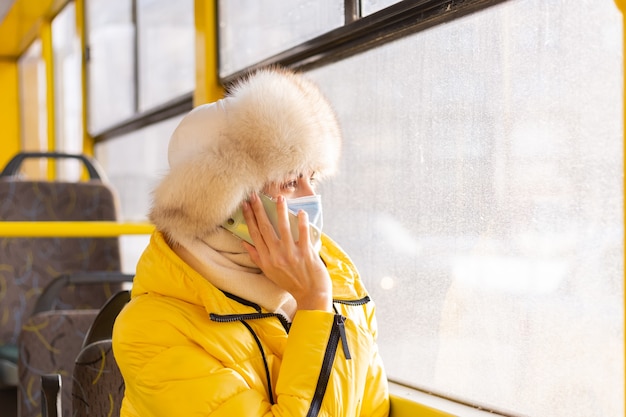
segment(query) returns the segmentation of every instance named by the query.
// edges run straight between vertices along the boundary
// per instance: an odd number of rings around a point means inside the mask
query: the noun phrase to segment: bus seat
[[[119,417],[125,387],[123,378],[113,356],[111,338],[91,343],[82,350],[76,360],[72,395],[73,417],[97,417],[102,416]]]
[[[77,271],[120,271],[121,267],[118,238],[17,238],[0,236],[0,371],[1,409],[10,408],[5,402],[12,395],[3,395],[9,390],[13,390],[17,401],[16,382],[18,378],[17,365],[19,350],[17,346],[20,330],[32,311],[37,298],[43,289],[53,278],[62,274]],[[94,161],[84,156],[54,153],[21,153],[12,158],[0,174],[0,221],[63,221],[116,220],[118,209],[117,199],[112,190],[104,181],[104,177]],[[89,174],[89,181],[73,182],[30,180],[19,177],[22,161],[29,158],[75,158],[83,162]],[[108,285],[96,286],[66,287],[57,300],[57,308],[98,308],[119,288]]]
[[[95,281],[99,284],[106,282],[113,284],[132,282],[133,276],[117,272],[101,272],[95,273],[81,272],[58,277],[48,285],[38,300],[34,314],[25,323],[19,337],[19,351],[18,372],[19,376],[18,403],[18,417],[37,417],[43,404],[40,387],[42,376],[54,373],[60,374],[63,381],[61,396],[68,407],[71,403],[72,379],[76,358],[80,352],[86,339],[93,338],[92,333],[103,325],[94,325],[98,320],[102,321],[102,312],[111,309],[87,309],[53,310],[52,305],[56,295],[66,286],[92,285]],[[116,293],[104,305],[120,299],[121,295],[128,294],[128,290]],[[63,410],[63,416],[70,416],[70,410]],[[121,301],[127,300],[128,296]]]
[[[100,310],[89,329],[88,332],[83,341],[82,348],[84,348],[90,344],[98,341],[112,338],[113,328],[116,318],[123,308],[130,300],[130,290],[122,290],[113,295]]]
[[[130,300],[130,292],[124,291],[111,298],[101,310],[85,338],[84,345],[75,363],[72,393],[72,417],[100,416],[105,415],[112,417],[119,417],[125,387],[123,378],[114,358],[112,348],[112,333],[115,320],[122,309]]]
[[[82,341],[98,311],[94,309],[79,309],[75,310],[64,311],[65,314],[59,314],[55,311],[43,312],[29,318],[24,325],[19,341],[20,347],[20,356],[18,364],[19,383],[18,388],[18,417],[37,417],[43,404],[40,386],[42,376],[52,373],[58,373],[63,381],[63,386],[59,391],[65,405],[71,398],[71,377],[74,366],[74,361],[81,349]],[[61,415],[71,415],[65,413]]]
[[[113,356],[112,347],[112,333],[113,325],[117,316],[124,306],[130,299],[130,291],[121,291],[112,297],[99,312],[84,340],[82,349],[76,358],[73,372],[72,385],[72,403],[65,403],[66,398],[58,398],[53,396],[58,387],[43,384],[44,378],[51,378],[47,376],[42,376],[42,397],[47,398],[54,398],[66,404],[71,404],[71,410],[63,410],[74,417],[99,416],[119,417],[121,404],[124,394],[124,381]],[[42,403],[42,413],[44,408],[63,409],[62,405]]]

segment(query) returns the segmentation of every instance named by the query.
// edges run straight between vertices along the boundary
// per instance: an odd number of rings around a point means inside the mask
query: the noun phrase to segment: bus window
[[[80,154],[83,150],[82,96],[80,83],[75,82],[81,78],[81,58],[80,43],[76,29],[76,20],[75,3],[71,2],[52,20],[52,40],[54,68],[53,72],[55,87],[55,147],[57,151],[74,154]],[[82,171],[81,162],[74,160],[66,160],[64,161],[56,161],[56,178],[69,181],[75,181],[79,179]]]
[[[88,118],[88,131],[93,135],[130,117],[134,114],[136,106],[135,92],[136,88],[135,75],[135,29],[133,19],[132,0],[85,0],[85,11],[86,39],[88,49],[87,64]]]
[[[289,1],[274,0],[258,2],[252,2],[244,0],[219,1],[218,7],[220,23],[219,27],[220,45],[219,55],[220,59],[220,76],[225,77],[243,69],[248,66],[338,27],[344,24],[344,0],[328,0],[312,2],[307,0]]]
[[[157,182],[166,172],[168,168],[167,157],[167,148],[170,136],[183,115],[174,117],[122,136],[98,143],[95,148],[95,156],[105,170],[113,188],[117,191],[120,201],[120,220],[132,222],[142,222],[146,221],[151,202],[150,195]],[[122,270],[127,273],[134,273],[137,261],[148,243],[150,236],[146,235],[120,236],[120,245],[122,256]]]
[[[167,0],[138,0],[137,5],[138,58],[138,77],[139,81],[138,90],[139,97],[138,110],[144,111],[167,102],[167,101],[192,91],[194,87],[194,57],[195,45],[193,0],[178,1],[174,2]]]
[[[523,0],[506,2],[386,44],[309,72],[336,106],[344,130],[345,142],[340,178],[322,186],[325,209],[325,229],[352,254],[378,307],[380,347],[391,380],[513,415],[574,417],[615,416],[624,414],[623,254],[622,151],[623,125],[622,17],[613,1],[581,2],[572,8],[561,2]]]
[[[41,40],[35,40],[18,60],[20,109],[21,121],[20,125],[21,133],[21,148],[25,151],[41,151],[47,149],[48,143],[48,126],[46,100],[47,89],[46,85],[45,63],[42,56],[42,49]],[[40,160],[26,161],[22,169],[22,174],[29,178],[36,179],[46,178],[47,161]]]

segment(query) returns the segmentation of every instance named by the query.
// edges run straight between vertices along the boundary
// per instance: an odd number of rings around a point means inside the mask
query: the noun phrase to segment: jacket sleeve
[[[363,396],[363,404],[360,415],[362,417],[387,417],[390,411],[390,407],[388,385],[388,381],[377,347],[373,352],[369,369],[366,381],[365,390]]]
[[[372,349],[363,399],[364,400],[360,416],[363,417],[387,417],[390,411],[389,390],[387,377],[381,357],[376,343]],[[372,308],[369,322],[369,326],[373,333],[375,341],[377,337],[377,328],[376,319],[374,315],[374,311]]]
[[[254,417],[291,416],[323,417],[354,416],[358,415],[376,417],[387,415],[388,399],[384,374],[380,366],[373,336],[370,330],[338,314],[316,311],[299,311],[293,321],[276,381],[275,404],[270,404],[265,393],[267,384],[263,375],[242,377],[250,368],[241,365],[224,363],[224,358],[214,357],[200,347],[183,340],[177,341],[175,327],[160,321],[158,334],[148,323],[156,317],[143,311],[142,316],[146,318],[143,324],[135,320],[127,320],[131,326],[124,325],[124,316],[114,332],[114,351],[126,382],[126,395],[131,401],[125,400],[121,416],[161,417],[184,416],[224,417],[237,415]],[[149,340],[151,343],[141,344],[140,340]],[[249,360],[261,360],[260,355]],[[377,381],[367,381],[373,377]]]

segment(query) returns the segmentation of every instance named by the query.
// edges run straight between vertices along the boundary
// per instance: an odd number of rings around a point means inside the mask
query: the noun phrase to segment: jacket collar
[[[142,294],[151,293],[175,298],[188,303],[205,307],[206,312],[222,315],[255,313],[259,307],[254,303],[246,302],[234,294],[228,296],[183,261],[170,247],[161,232],[155,231],[151,237],[150,243],[142,255],[137,267],[137,271],[132,291],[132,296],[136,297]],[[333,282],[333,296],[335,300],[354,301],[364,299],[367,294],[357,271],[349,257],[340,249],[338,245],[323,234],[320,255],[327,266]]]

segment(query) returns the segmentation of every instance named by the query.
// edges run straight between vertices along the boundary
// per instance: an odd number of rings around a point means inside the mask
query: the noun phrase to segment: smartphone
[[[254,245],[244,218],[242,209],[240,206],[238,210],[225,221],[222,227],[241,239],[253,245]],[[264,207],[269,220],[278,235],[278,217],[276,207],[276,202],[269,197],[263,194],[258,194]],[[291,233],[295,242],[299,239],[298,223],[297,215],[288,210],[288,215]],[[321,231],[311,224],[309,233],[312,244],[317,245],[320,240]]]

